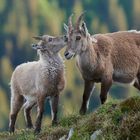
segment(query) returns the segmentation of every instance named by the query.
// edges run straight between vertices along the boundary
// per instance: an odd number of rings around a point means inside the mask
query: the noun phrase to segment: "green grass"
[[[110,102],[105,104],[101,106],[93,113],[82,116],[78,115],[70,115],[67,117],[61,118],[58,126],[54,127],[51,126],[43,128],[40,134],[36,136],[35,134],[34,136],[33,130],[28,131],[26,130],[17,130],[15,134],[11,135],[7,132],[0,133],[0,140],[44,140],[48,139],[52,140],[56,140],[63,136],[68,134],[70,128],[74,128],[74,133],[71,139],[72,140],[89,140],[92,133],[95,131],[100,129],[105,140],[127,140],[125,139],[132,140],[140,140],[140,97],[131,97],[119,103],[118,102],[114,103]]]

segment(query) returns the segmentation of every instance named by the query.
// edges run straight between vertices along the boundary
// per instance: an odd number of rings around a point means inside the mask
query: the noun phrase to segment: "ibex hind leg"
[[[15,128],[15,124],[17,116],[17,115],[23,104],[24,100],[23,96],[21,95],[18,95],[11,97],[11,107],[9,119],[9,129],[10,133],[13,132],[14,132]]]
[[[35,106],[35,104],[37,103],[33,102],[29,104],[27,103],[28,104],[24,103],[26,104],[24,110],[24,114],[26,123],[26,127],[30,129],[34,127],[33,126],[31,116],[31,108],[32,110],[33,106]]]
[[[100,97],[101,104],[104,104],[107,98],[107,95],[109,90],[112,85],[112,78],[108,77],[107,77],[103,79],[101,84],[101,88]]]
[[[135,81],[133,86],[139,90],[140,90],[140,74],[138,74],[136,81]]]

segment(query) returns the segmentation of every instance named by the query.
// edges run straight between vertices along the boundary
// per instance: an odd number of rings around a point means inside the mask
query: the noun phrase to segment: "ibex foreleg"
[[[88,102],[91,94],[94,88],[94,82],[85,80],[84,87],[83,99],[82,104],[80,111],[80,114],[83,115],[86,113],[88,106]]]
[[[104,104],[107,98],[107,94],[112,84],[112,78],[106,77],[107,78],[103,78],[101,84],[101,91],[100,96],[101,104]]]
[[[59,102],[59,93],[58,95],[51,97],[50,102],[51,109],[52,121],[52,125],[56,125],[58,123],[57,120],[58,104]]]

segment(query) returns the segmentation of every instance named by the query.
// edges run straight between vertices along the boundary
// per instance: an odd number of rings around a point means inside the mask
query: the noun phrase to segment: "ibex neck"
[[[85,44],[86,46],[85,45],[85,50],[80,52],[82,53],[79,54],[79,57],[89,56],[90,58],[95,59],[96,59],[97,56],[96,51],[96,44],[92,41],[92,37],[90,36],[88,36],[87,39],[87,44]]]
[[[90,69],[89,67],[95,67],[97,64],[97,58],[96,45],[97,44],[93,43],[92,42],[90,39],[86,47],[86,50],[77,55],[77,60],[78,64],[81,68],[84,67],[85,68],[86,67]]]
[[[40,57],[40,60],[39,61],[43,64],[41,65],[48,66],[53,66],[58,65],[62,65],[63,63],[62,56],[61,58],[60,54],[54,54],[56,55],[46,56]]]

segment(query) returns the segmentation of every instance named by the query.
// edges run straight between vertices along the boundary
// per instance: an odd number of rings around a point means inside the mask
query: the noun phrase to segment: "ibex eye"
[[[76,36],[76,39],[77,41],[81,39],[81,36]]]
[[[51,42],[52,40],[52,38],[48,38],[50,39],[47,41]]]

